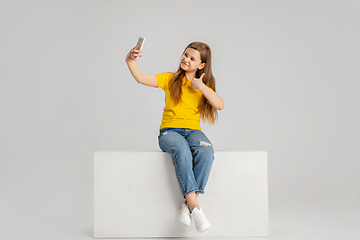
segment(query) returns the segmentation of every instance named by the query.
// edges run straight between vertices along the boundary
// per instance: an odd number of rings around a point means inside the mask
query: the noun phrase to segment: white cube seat
[[[94,238],[131,238],[154,237],[211,237],[218,238],[251,237],[268,237],[268,209],[267,152],[261,151],[242,152],[230,151],[215,151],[215,158],[210,176],[205,190],[205,194],[198,197],[198,201],[208,219],[213,226],[203,233],[197,233],[194,226],[188,227],[177,221],[176,214],[184,200],[175,173],[170,154],[160,151],[99,151],[94,153]]]

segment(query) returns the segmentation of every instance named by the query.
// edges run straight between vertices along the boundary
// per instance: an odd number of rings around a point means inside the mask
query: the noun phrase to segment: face
[[[199,69],[203,69],[205,65],[205,63],[202,63],[201,60],[200,56],[200,52],[192,48],[187,48],[181,57],[181,69],[182,69],[187,72],[195,72]]]

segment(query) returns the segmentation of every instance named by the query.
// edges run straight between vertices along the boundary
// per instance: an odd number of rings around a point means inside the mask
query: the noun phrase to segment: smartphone
[[[141,43],[141,45],[135,49],[140,50],[141,50],[143,45],[145,41],[145,38],[141,37],[140,36],[136,45],[139,45],[137,44]],[[137,59],[137,58],[138,57],[134,58]]]

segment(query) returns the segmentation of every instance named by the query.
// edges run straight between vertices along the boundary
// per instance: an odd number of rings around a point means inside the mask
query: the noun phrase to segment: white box
[[[212,225],[209,229],[202,233],[197,233],[194,226],[187,227],[176,220],[176,214],[184,200],[176,177],[170,154],[159,151],[100,151],[94,153],[94,238],[185,237],[212,237],[216,238],[237,237],[268,237],[268,194],[267,171],[267,152],[262,151],[252,152],[241,152],[215,151],[215,158],[210,176],[205,190],[205,194],[198,197],[198,201],[206,216]]]

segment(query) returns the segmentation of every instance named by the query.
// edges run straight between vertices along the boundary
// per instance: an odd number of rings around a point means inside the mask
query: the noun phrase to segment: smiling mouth
[[[188,64],[184,63],[183,61],[182,64],[188,66]]]

